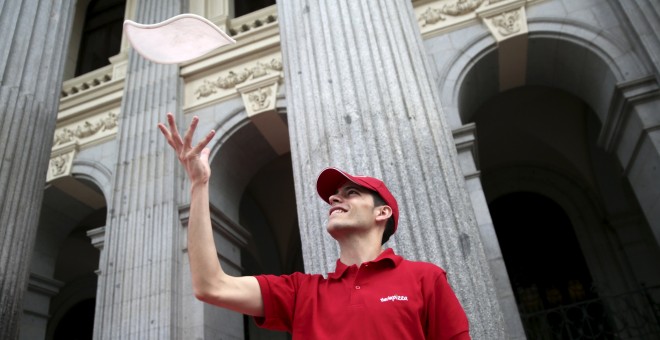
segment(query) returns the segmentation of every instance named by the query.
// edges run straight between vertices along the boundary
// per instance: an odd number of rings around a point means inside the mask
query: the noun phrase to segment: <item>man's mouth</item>
[[[345,213],[347,211],[342,208],[338,207],[335,207],[331,209],[329,213],[330,216],[341,214]]]

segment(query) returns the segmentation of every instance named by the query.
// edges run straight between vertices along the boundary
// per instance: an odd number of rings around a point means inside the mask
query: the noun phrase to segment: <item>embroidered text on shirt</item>
[[[381,302],[396,301],[408,301],[408,297],[406,296],[392,295],[394,296],[390,296],[383,298],[380,299]]]

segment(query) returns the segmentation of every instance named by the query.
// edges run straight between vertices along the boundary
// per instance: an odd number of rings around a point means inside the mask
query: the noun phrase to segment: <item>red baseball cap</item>
[[[336,193],[340,186],[344,184],[346,180],[350,181],[360,186],[374,191],[378,193],[392,210],[392,215],[394,218],[394,233],[397,229],[399,213],[397,201],[386,186],[384,182],[377,178],[365,176],[355,176],[333,167],[329,167],[321,171],[317,180],[317,192],[322,199],[328,203],[330,196]]]

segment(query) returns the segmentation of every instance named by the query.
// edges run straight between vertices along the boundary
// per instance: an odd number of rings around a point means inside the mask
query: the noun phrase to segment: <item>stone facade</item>
[[[52,73],[61,94],[56,125],[49,129],[48,152],[32,151],[38,156],[26,167],[5,156],[0,174],[2,191],[41,202],[39,222],[4,214],[10,200],[3,198],[3,244],[19,244],[30,256],[2,251],[3,271],[11,265],[26,275],[6,282],[27,289],[15,301],[24,313],[3,312],[2,320],[13,320],[0,337],[46,338],[63,331],[75,308],[95,312],[90,324],[95,338],[161,338],[284,339],[287,335],[259,330],[240,315],[200,303],[192,295],[185,244],[189,188],[183,173],[155,127],[167,112],[175,112],[179,125],[187,125],[195,114],[200,118],[199,131],[217,130],[212,146],[212,220],[222,265],[231,274],[331,272],[338,252],[323,227],[325,208],[314,192],[315,174],[329,164],[384,177],[401,202],[401,229],[387,245],[411,259],[431,261],[443,267],[467,311],[475,339],[522,339],[556,331],[530,315],[594,295],[607,310],[643,310],[648,306],[639,299],[628,305],[610,298],[644,290],[653,298],[660,298],[660,228],[660,89],[659,5],[655,1],[547,0],[445,0],[404,3],[342,1],[331,7],[319,1],[286,1],[234,19],[231,1],[128,0],[124,18],[151,24],[186,11],[203,15],[234,36],[238,43],[179,66],[156,65],[133,53],[125,40],[109,65],[74,78],[59,55],[42,55],[54,65],[64,63],[64,73]],[[576,243],[544,245],[537,239],[507,239],[498,219],[501,201],[527,192],[551,200],[565,216]],[[554,290],[524,283],[523,274],[535,269],[516,269],[515,249],[531,249],[521,257],[534,257],[533,248],[546,249],[550,262],[583,261],[592,286],[579,288],[577,278]],[[632,316],[613,313],[606,330],[625,329],[619,336],[634,338],[656,333],[660,324],[644,324],[632,330],[619,326],[636,322]],[[5,179],[18,169],[40,166],[44,171],[26,171],[23,183],[47,183],[39,195]],[[74,38],[80,33],[81,2],[69,18]],[[541,214],[524,222],[530,230],[555,217]],[[2,140],[30,134],[28,130],[8,131],[2,123]],[[20,224],[37,235],[15,236]],[[564,260],[570,249],[577,249],[581,259]],[[40,89],[45,85],[25,81],[20,88]],[[23,121],[19,118],[3,113],[3,121]],[[5,70],[13,65],[8,58],[0,60]],[[20,256],[31,261],[9,261]]]

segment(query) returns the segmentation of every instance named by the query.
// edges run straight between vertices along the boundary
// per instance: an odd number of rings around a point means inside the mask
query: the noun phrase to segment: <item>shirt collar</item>
[[[375,260],[366,263],[379,263],[388,264],[393,267],[395,267],[402,261],[402,257],[395,254],[392,248],[388,248],[382,252]],[[334,273],[329,273],[328,277],[332,279],[337,279],[341,278],[346,271],[350,266],[348,266],[343,263],[338,259],[336,263],[336,268]]]

